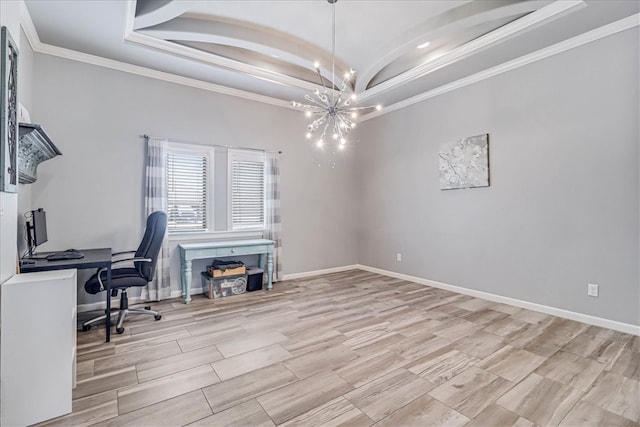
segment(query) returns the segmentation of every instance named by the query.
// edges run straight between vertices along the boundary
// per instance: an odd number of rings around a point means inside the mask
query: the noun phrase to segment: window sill
[[[174,241],[187,242],[209,240],[222,240],[239,239],[258,238],[262,238],[264,234],[264,230],[261,229],[257,230],[235,231],[206,232],[202,233],[196,232],[186,233],[173,233],[168,236],[169,241]]]

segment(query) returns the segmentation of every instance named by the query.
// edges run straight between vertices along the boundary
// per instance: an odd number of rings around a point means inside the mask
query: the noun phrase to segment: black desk
[[[106,268],[107,276],[106,285],[106,313],[110,313],[111,309],[111,294],[110,290],[111,282],[111,269],[112,253],[111,248],[101,248],[99,249],[80,249],[79,251],[84,253],[84,257],[79,259],[73,259],[53,261],[49,261],[45,259],[29,259],[36,262],[33,264],[21,264],[20,269],[22,273],[68,269]],[[110,315],[106,315],[106,342],[110,342],[110,330],[111,324],[110,319]],[[34,257],[42,257],[55,252],[45,252],[39,253]],[[29,260],[28,257],[23,260]]]

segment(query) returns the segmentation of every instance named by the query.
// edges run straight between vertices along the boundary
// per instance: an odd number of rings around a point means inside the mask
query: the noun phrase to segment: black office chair
[[[113,316],[118,313],[118,319],[115,331],[120,335],[124,332],[123,323],[128,313],[138,313],[154,315],[155,320],[160,320],[162,316],[159,312],[151,311],[149,306],[142,308],[128,308],[127,288],[135,286],[140,287],[145,286],[154,278],[157,260],[167,226],[167,216],[165,212],[157,211],[149,215],[147,219],[145,233],[137,251],[120,252],[113,254],[111,284],[111,297],[117,296],[119,289],[121,292],[119,309],[113,311],[108,315]],[[106,268],[102,268],[85,283],[85,291],[90,294],[96,294],[105,290]],[[106,319],[106,314],[83,323],[83,331],[89,330],[93,324]],[[124,254],[134,254],[132,258],[121,258]],[[113,267],[122,264],[126,265],[117,269]]]

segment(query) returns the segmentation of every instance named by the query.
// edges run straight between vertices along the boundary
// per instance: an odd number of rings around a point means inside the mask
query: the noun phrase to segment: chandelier
[[[358,116],[358,112],[364,110],[381,110],[381,106],[356,107],[351,105],[356,98],[355,93],[349,94],[345,93],[356,73],[353,68],[346,72],[339,86],[335,89],[335,47],[336,31],[335,27],[336,19],[335,3],[339,0],[327,0],[333,7],[332,68],[331,91],[327,86],[320,70],[320,62],[314,62],[314,68],[320,79],[323,89],[317,89],[311,94],[305,95],[304,99],[309,102],[308,104],[292,101],[291,106],[305,110],[306,117],[315,119],[307,127],[306,138],[311,139],[315,133],[322,130],[316,142],[316,146],[320,149],[324,148],[327,136],[335,141],[339,150],[344,150],[347,141],[346,137],[349,132],[357,126],[355,120]]]

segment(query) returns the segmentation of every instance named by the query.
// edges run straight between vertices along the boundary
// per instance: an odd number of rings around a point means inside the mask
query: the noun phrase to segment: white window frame
[[[212,193],[214,186],[214,155],[215,151],[214,147],[172,142],[167,144],[167,154],[198,155],[202,155],[207,157],[207,179],[205,192],[205,196],[207,213],[206,218],[207,228],[202,230],[195,231],[169,231],[169,236],[200,236],[205,233],[212,233],[215,227],[214,206],[214,198]]]
[[[227,154],[227,191],[228,195],[227,206],[227,220],[228,228],[232,231],[255,230],[265,230],[266,214],[266,156],[263,151],[255,150],[232,149],[228,149]],[[233,160],[236,159],[250,161],[257,161],[263,163],[263,179],[262,198],[263,220],[261,224],[241,226],[235,226],[233,220],[233,169]]]

